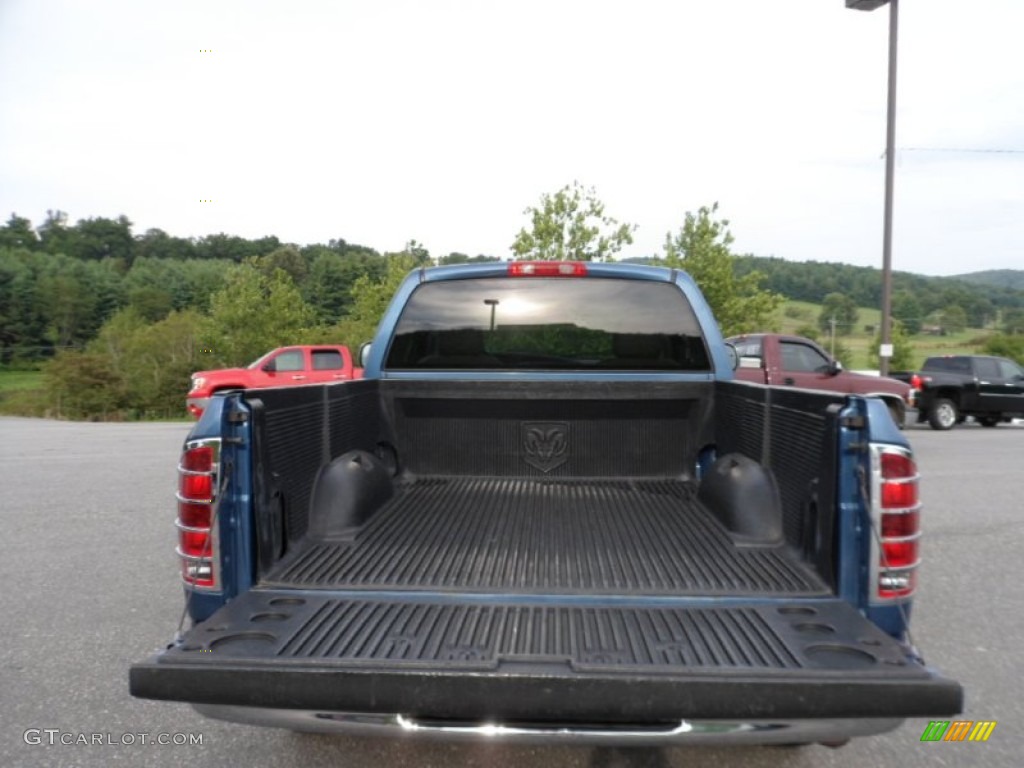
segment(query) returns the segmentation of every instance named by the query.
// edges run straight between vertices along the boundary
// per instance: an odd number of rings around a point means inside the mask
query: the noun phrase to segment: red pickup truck
[[[272,350],[244,368],[229,368],[195,372],[191,378],[191,387],[187,397],[187,409],[196,419],[201,416],[211,396],[218,391],[233,389],[253,389],[308,384],[318,384],[362,378],[362,369],[354,367],[350,350],[345,346],[309,345],[283,347]]]
[[[914,389],[907,383],[889,378],[855,373],[843,370],[842,364],[832,358],[819,346],[809,339],[797,336],[764,333],[735,336],[726,340],[735,347],[740,359],[735,375],[737,379],[776,386],[788,386],[845,393],[876,396],[885,401],[896,424],[902,428],[905,424],[907,407],[914,407]]]

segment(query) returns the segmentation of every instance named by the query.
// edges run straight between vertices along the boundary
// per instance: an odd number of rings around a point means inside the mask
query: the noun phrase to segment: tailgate
[[[131,668],[131,693],[140,697],[197,703],[340,712],[383,713],[438,718],[493,718],[615,723],[700,718],[769,718],[936,717],[961,712],[962,689],[908,657],[905,648],[836,598],[758,601],[673,599],[624,600],[559,597],[374,593],[257,588],[246,593],[191,630],[179,644]]]

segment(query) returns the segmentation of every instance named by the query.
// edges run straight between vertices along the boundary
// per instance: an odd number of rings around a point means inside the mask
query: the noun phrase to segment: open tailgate
[[[596,722],[648,722],[692,718],[774,718],[939,717],[962,711],[962,689],[909,657],[905,648],[838,598],[746,601],[656,599],[620,601],[567,596],[555,598],[347,592],[258,588],[243,595],[188,632],[182,642],[131,668],[130,685],[133,696],[195,703],[341,712],[402,714],[438,718],[491,718]]]

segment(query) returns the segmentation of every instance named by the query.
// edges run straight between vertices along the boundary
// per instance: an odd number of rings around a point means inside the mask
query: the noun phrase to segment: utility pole
[[[864,11],[872,11],[886,4],[889,6],[888,87],[887,101],[885,187],[882,283],[882,301],[879,358],[881,376],[888,376],[890,359],[893,353],[893,346],[891,342],[892,233],[893,211],[896,109],[898,9],[899,0],[846,0],[846,7]]]
[[[881,340],[879,355],[881,377],[888,375],[893,349],[891,341],[892,243],[895,146],[895,132],[897,65],[898,0],[890,0],[887,114],[884,224],[883,241],[883,252]]]

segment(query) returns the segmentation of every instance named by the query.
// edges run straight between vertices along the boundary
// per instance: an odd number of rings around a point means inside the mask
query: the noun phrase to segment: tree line
[[[1000,285],[978,283],[961,278],[927,276],[898,271],[893,273],[892,309],[894,318],[900,320],[911,334],[919,333],[923,325],[927,325],[929,317],[953,307],[962,309],[967,327],[984,328],[1001,319],[1006,311],[1024,309],[1024,291],[1007,283]],[[844,297],[854,306],[880,307],[882,286],[880,271],[876,268],[821,262],[789,262],[779,257],[737,256],[735,263],[737,274],[756,272],[761,274],[764,288],[784,295],[793,300],[821,303],[830,293]]]
[[[227,286],[233,267],[248,264],[269,275],[279,268],[287,274],[317,324],[329,324],[348,314],[353,304],[353,288],[362,277],[376,282],[386,274],[390,254],[339,239],[304,246],[282,243],[275,235],[251,240],[222,233],[196,239],[174,237],[156,228],[135,237],[128,217],[83,219],[70,226],[66,214],[50,212],[38,229],[27,219],[13,214],[0,231],[0,365],[49,359],[59,350],[82,349],[117,312],[129,309],[147,323],[157,323],[173,312],[209,313],[212,297]],[[412,240],[404,251],[418,263],[431,262],[430,252]],[[451,253],[438,259],[442,263],[457,263],[491,257]]]
[[[401,252],[385,253],[340,239],[309,245],[282,243],[275,235],[251,240],[221,233],[200,238],[179,238],[155,228],[134,236],[128,217],[83,219],[71,225],[65,213],[50,211],[38,227],[14,213],[0,231],[0,365],[33,365],[45,360],[45,391],[34,393],[28,412],[73,417],[163,417],[180,415],[190,372],[247,363],[275,346],[304,343],[344,343],[354,348],[370,338],[397,285],[410,270],[419,266],[497,260],[496,256],[453,252],[434,259],[424,245],[412,239]],[[733,254],[730,223],[712,205],[685,214],[678,231],[666,233],[664,253],[636,260],[686,269],[701,287],[726,335],[773,328],[783,295],[818,302],[831,292],[839,310],[870,303],[881,282],[877,270],[834,264],[800,264]],[[614,260],[631,242],[635,226],[610,217],[593,189],[573,182],[524,210],[528,222],[512,240],[508,258]],[[899,273],[896,286],[922,305],[912,315],[954,300],[977,321],[1024,306],[1024,292],[991,292],[965,283]]]

